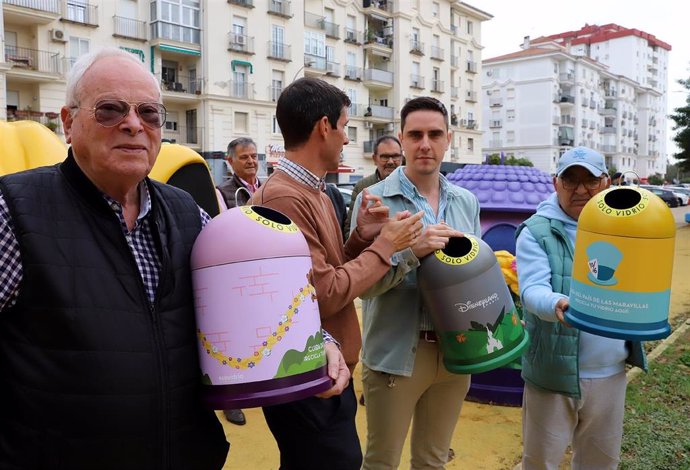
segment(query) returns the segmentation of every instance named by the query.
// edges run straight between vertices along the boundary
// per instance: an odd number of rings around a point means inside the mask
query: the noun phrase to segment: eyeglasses
[[[402,154],[380,154],[376,156],[378,157],[378,158],[384,161],[398,161],[402,159]]]
[[[129,113],[133,105],[138,116],[145,125],[151,128],[161,128],[165,123],[167,110],[162,104],[154,102],[131,103],[121,100],[103,100],[96,103],[93,108],[86,108],[72,107],[72,109],[87,109],[92,111],[94,117],[97,122],[104,127],[113,127],[121,123]]]
[[[586,189],[591,190],[599,188],[602,182],[605,177],[592,177],[581,180],[575,179],[569,176],[559,177],[559,178],[564,189],[569,190],[574,190],[578,188],[582,184]]]

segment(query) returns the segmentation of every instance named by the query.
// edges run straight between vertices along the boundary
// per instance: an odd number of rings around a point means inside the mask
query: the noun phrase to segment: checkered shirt
[[[155,292],[160,278],[161,262],[155,245],[150,214],[151,208],[151,200],[148,186],[142,181],[138,187],[140,198],[140,211],[134,227],[130,232],[127,228],[121,204],[104,194],[104,198],[118,218],[123,234],[133,256],[142,279],[149,301],[153,303],[155,299]],[[4,311],[15,304],[19,293],[19,286],[23,276],[23,269],[20,256],[19,244],[14,233],[14,228],[5,199],[0,192],[0,311]],[[210,217],[204,210],[199,208],[203,227],[210,221]]]

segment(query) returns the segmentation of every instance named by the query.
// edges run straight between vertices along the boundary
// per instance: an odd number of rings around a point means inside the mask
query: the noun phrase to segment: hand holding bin
[[[460,374],[470,374],[484,372],[504,366],[520,356],[528,341],[528,336],[520,320],[496,257],[492,249],[480,239],[471,235],[463,237],[452,237],[444,249],[438,250],[422,259],[417,274],[424,305],[434,324],[444,358],[444,365],[449,372]]]
[[[581,213],[577,229],[569,303],[565,318],[572,326],[596,335],[619,339],[638,341],[664,338],[670,334],[668,320],[675,237],[675,223],[672,213],[659,197],[644,189],[632,186],[610,188],[598,194],[587,203]]]
[[[332,381],[327,374],[326,359],[317,300],[311,277],[311,257],[306,240],[295,224],[280,212],[261,206],[241,206],[225,211],[215,218],[201,231],[192,250],[191,263],[201,371],[203,375],[203,400],[210,409],[235,409],[278,404],[305,398],[329,389]]]

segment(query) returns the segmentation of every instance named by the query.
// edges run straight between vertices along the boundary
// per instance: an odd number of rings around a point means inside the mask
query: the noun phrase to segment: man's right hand
[[[383,225],[379,236],[384,238],[392,243],[396,252],[415,245],[418,241],[422,233],[423,228],[423,224],[421,220],[424,214],[423,210],[411,216],[407,210],[396,214],[395,218],[391,219]]]
[[[557,303],[555,307],[555,314],[559,322],[569,328],[573,328],[566,320],[564,315],[566,310],[569,306],[569,299],[561,298]]]

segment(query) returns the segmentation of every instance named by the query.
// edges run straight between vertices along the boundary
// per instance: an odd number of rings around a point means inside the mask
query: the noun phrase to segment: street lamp
[[[294,82],[297,78],[298,74],[303,71],[306,67],[311,67],[316,62],[313,60],[306,60],[305,58],[304,65],[297,70],[291,81],[292,82]]]

